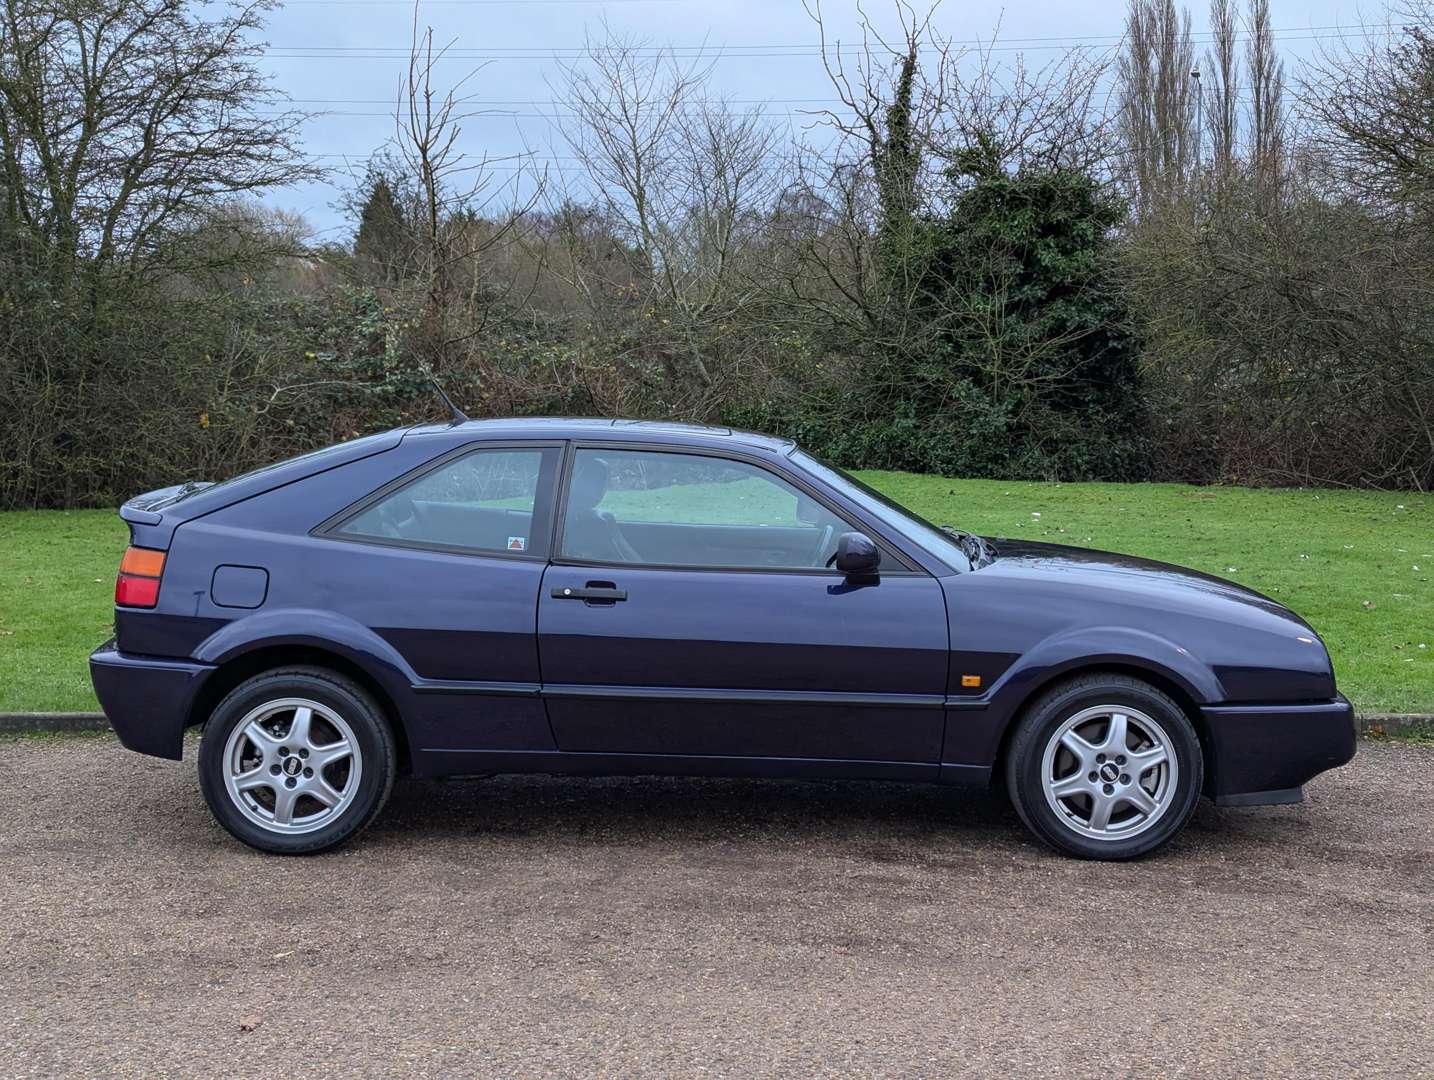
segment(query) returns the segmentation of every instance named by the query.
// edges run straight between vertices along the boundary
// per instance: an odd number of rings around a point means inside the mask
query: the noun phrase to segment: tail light
[[[165,561],[165,552],[131,546],[127,548],[122,560],[115,588],[115,602],[117,606],[151,608],[156,607],[161,577]]]

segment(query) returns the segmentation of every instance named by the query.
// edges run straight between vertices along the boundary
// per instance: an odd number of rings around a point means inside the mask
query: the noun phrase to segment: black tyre
[[[1006,755],[1005,774],[1009,794],[1020,817],[1035,835],[1059,851],[1085,859],[1122,860],[1139,857],[1162,845],[1182,829],[1193,812],[1203,784],[1203,760],[1198,736],[1183,710],[1167,694],[1137,679],[1113,673],[1078,676],[1049,690],[1029,706],[1019,721]]]
[[[295,667],[267,672],[242,683],[222,700],[206,722],[198,759],[201,788],[215,819],[236,838],[263,851],[284,854],[311,854],[333,848],[354,836],[371,822],[388,799],[396,769],[396,750],[391,730],[374,700],[355,681],[323,668]]]

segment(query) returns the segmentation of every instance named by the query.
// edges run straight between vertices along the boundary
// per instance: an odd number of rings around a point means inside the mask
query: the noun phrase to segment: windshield
[[[954,568],[965,570],[971,568],[971,561],[954,536],[890,499],[840,468],[825,463],[798,448],[789,456],[806,470],[840,489],[864,510],[902,534],[910,537]]]

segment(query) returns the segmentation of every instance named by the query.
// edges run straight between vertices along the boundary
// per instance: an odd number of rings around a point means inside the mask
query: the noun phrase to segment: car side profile
[[[1181,830],[1202,794],[1223,805],[1297,802],[1308,779],[1353,757],[1353,709],[1337,691],[1327,649],[1309,625],[1267,596],[1201,573],[1121,555],[1046,544],[986,539],[930,524],[786,440],[718,428],[612,420],[516,419],[422,425],[355,440],[216,484],[191,483],[137,497],[120,508],[132,536],[116,584],[115,636],[90,657],[95,692],[125,747],[177,761],[187,728],[203,726],[197,761],[203,793],[217,820],[238,839],[268,852],[315,853],[350,839],[379,813],[397,775],[450,776],[519,772],[883,779],[983,786],[1001,781],[1030,831],[1056,849],[1082,858],[1127,859],[1153,850]]]

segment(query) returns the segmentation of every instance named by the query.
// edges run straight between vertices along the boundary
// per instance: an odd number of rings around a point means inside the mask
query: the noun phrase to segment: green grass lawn
[[[86,660],[89,653],[112,633],[114,578],[129,534],[126,527],[113,511],[35,511],[0,513],[0,712],[33,711],[90,711],[98,708],[90,685]]]
[[[1024,537],[1132,553],[1190,566],[1249,585],[1291,606],[1318,629],[1332,649],[1340,686],[1363,712],[1434,712],[1434,498],[1411,493],[1196,488],[1178,485],[1060,484],[953,480],[899,473],[865,472],[861,478],[931,520],[990,535]],[[94,709],[84,657],[110,633],[113,578],[127,535],[115,514],[105,511],[0,513],[0,711]]]

